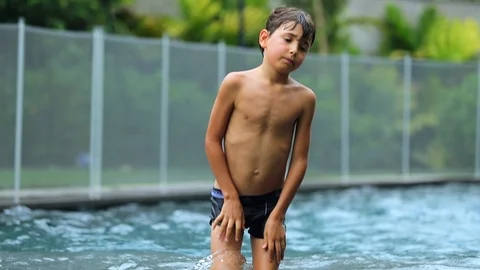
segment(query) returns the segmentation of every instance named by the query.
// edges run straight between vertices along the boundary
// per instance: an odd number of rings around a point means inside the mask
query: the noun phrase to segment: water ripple
[[[283,269],[480,269],[480,185],[470,184],[447,184],[443,185],[402,188],[383,188],[365,187],[323,191],[299,195],[289,209],[286,220],[288,243]],[[5,209],[0,216],[0,267],[8,269],[36,268],[49,269],[204,269],[209,265],[209,217],[210,205],[205,202],[165,202],[152,206],[129,204],[100,211],[56,211],[34,210],[21,206]],[[242,251],[247,258],[251,255],[247,233]]]

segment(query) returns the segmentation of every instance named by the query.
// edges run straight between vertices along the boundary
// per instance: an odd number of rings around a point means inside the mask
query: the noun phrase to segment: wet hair
[[[272,10],[266,22],[265,29],[272,35],[277,29],[283,25],[287,26],[287,25],[291,23],[291,29],[295,28],[297,24],[301,25],[303,29],[303,34],[301,38],[302,42],[307,42],[310,47],[315,41],[316,27],[314,22],[311,16],[306,12],[298,8],[292,7],[279,7]],[[264,49],[260,47],[261,53],[264,54]]]

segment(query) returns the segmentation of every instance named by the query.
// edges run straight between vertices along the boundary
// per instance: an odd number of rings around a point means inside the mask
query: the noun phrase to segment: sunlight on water
[[[351,188],[343,190],[326,190],[297,196],[289,210],[286,221],[288,242],[285,259],[279,269],[396,269],[400,270],[433,269],[480,269],[480,185],[470,184],[446,184],[446,185],[383,189],[371,187]],[[207,202],[163,202],[153,206],[130,204],[97,211],[57,211],[35,210],[20,206],[9,208],[0,213],[0,269],[86,269],[90,270],[101,269],[166,269],[208,269],[211,263],[208,216],[211,207]],[[246,261],[242,269],[252,269],[251,252],[248,234],[245,234],[242,251]]]

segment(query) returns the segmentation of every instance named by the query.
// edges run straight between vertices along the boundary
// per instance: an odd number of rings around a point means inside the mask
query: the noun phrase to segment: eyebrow
[[[298,35],[295,34],[291,32],[287,31],[285,33],[286,35],[290,35],[297,39],[297,40],[302,41],[300,42],[304,45],[307,45],[308,47],[309,43],[307,40],[306,40],[302,38],[304,36],[300,37],[299,39]]]
[[[300,39],[302,38],[297,35],[291,32],[287,31],[283,34],[288,35],[289,35],[293,37],[298,40],[302,40]]]

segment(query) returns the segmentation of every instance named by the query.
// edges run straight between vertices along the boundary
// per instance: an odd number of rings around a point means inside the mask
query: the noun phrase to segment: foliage
[[[383,34],[383,38],[380,51],[381,54],[397,57],[409,54],[417,58],[425,58],[429,59],[459,62],[470,60],[480,51],[480,28],[477,22],[472,19],[448,19],[437,11],[434,6],[428,6],[422,13],[416,25],[413,25],[408,22],[400,8],[392,4],[386,5],[384,21],[380,28]]]
[[[201,0],[197,1],[191,0],[179,0],[181,17],[168,17],[166,25],[166,32],[172,37],[188,41],[214,43],[222,40],[231,45],[239,45],[239,28],[240,18],[238,1],[234,0]],[[303,8],[312,14],[316,21],[326,20],[324,29],[320,27],[318,29],[317,40],[314,45],[313,51],[320,50],[322,46],[322,39],[326,40],[325,52],[337,52],[344,51],[357,52],[351,43],[348,35],[345,31],[349,25],[358,24],[360,20],[340,20],[338,16],[346,6],[347,0],[335,1],[323,1],[321,10],[326,9],[320,14],[314,10],[316,1],[308,0],[295,1],[295,6]],[[258,46],[258,33],[264,26],[266,18],[270,12],[267,0],[258,1],[246,0],[244,9],[245,37],[245,46],[254,47]],[[286,1],[287,4],[293,4],[292,1]]]
[[[265,23],[265,19],[268,15],[268,10],[263,8],[259,8],[252,6],[246,6],[244,11],[245,21],[244,19],[245,27],[244,26],[245,34],[245,45],[250,47],[254,47],[258,46],[258,41],[259,33],[263,28]],[[228,44],[233,45],[238,44],[239,20],[240,15],[238,11],[227,11],[224,18],[222,28],[222,39]]]
[[[243,0],[244,2],[245,7],[251,7],[260,8],[262,9],[269,6],[269,0]],[[222,4],[224,9],[231,11],[239,8],[240,1],[238,0],[220,0]]]
[[[180,10],[182,14],[180,18],[174,17],[169,17],[166,22],[167,32],[172,37],[190,41],[201,42],[217,42],[219,34],[221,30],[221,21],[219,17],[222,8],[220,3],[218,1],[204,0],[179,0]]]
[[[111,0],[95,1],[73,0],[40,1],[36,0],[24,0],[20,1],[12,0],[0,0],[0,22],[9,22],[16,23],[19,17],[23,17],[27,25],[66,30],[89,31],[96,26],[102,25],[106,32],[112,33],[151,37],[154,36],[161,36],[164,30],[163,19],[150,16],[141,16],[131,11],[128,6],[134,0]]]
[[[88,1],[76,0],[65,0],[49,1],[27,0],[23,1],[9,0],[0,0],[0,20],[4,22],[17,22],[19,17],[24,17],[27,24],[51,28],[77,30],[85,30],[93,28],[96,25],[106,25],[109,27],[115,27],[116,22],[111,20],[110,15],[115,9],[131,2],[131,0]]]
[[[415,50],[416,43],[414,30],[412,26],[409,25],[400,9],[396,6],[392,4],[388,4],[386,7],[386,12],[384,30],[385,35],[384,42],[382,49],[383,52],[388,52],[400,50],[403,51],[411,52]]]
[[[371,62],[352,56],[349,69],[349,111],[350,165],[352,173],[363,173],[381,170],[393,172],[398,172],[400,167],[400,154],[402,126],[403,95],[400,74],[392,61]],[[317,59],[317,65],[323,65],[317,72],[304,71],[310,75],[299,74],[298,80],[315,90],[318,100],[312,136],[312,149],[311,157],[313,165],[311,170],[319,170],[325,173],[336,173],[340,172],[341,102],[341,81],[338,73],[340,69],[339,58],[331,58]],[[310,69],[310,64],[303,69]]]
[[[126,7],[117,9],[114,15],[115,20],[124,23],[124,31],[127,34],[143,37],[160,37],[164,34],[166,26],[166,20],[163,16],[141,15],[136,14]],[[118,29],[113,29],[116,31],[110,31],[115,33],[119,33]]]
[[[356,24],[363,23],[362,18],[355,18],[353,21],[351,17],[347,19],[341,17],[341,14],[345,8],[348,2],[347,0],[325,1],[327,0],[318,1],[312,0],[286,0],[285,3],[290,6],[295,6],[307,11],[311,14],[317,26],[317,36],[316,41],[313,46],[313,51],[317,51],[323,53],[334,53],[343,52],[358,53],[358,51],[352,43],[347,31],[349,26]]]
[[[402,56],[405,54],[410,54],[414,56],[419,56],[419,49],[422,45],[424,41],[424,38],[433,26],[440,16],[437,10],[434,6],[429,6],[424,10],[420,16],[417,24],[413,25],[408,22],[400,8],[393,4],[387,4],[385,7],[385,15],[383,19],[383,23],[380,28],[383,34],[383,38],[380,49],[380,53],[384,55],[397,56]]]
[[[27,43],[27,51],[39,50],[26,59],[23,150],[23,164],[28,167],[67,166],[73,164],[77,154],[89,150],[90,105],[90,41],[72,38],[67,42],[54,35],[39,35]],[[117,168],[126,164],[134,168],[158,168],[160,144],[162,62],[161,43],[148,41],[133,43],[119,39],[106,39],[104,113],[104,168]],[[472,169],[473,151],[477,77],[475,67],[464,65],[438,65],[415,63],[412,93],[412,169],[426,171],[451,169],[467,171]],[[350,139],[352,172],[370,172],[381,169],[391,172],[400,171],[403,99],[402,66],[391,60],[369,60],[352,56],[350,67]],[[169,102],[169,165],[174,167],[203,168],[206,164],[203,153],[202,142],[217,83],[216,63],[208,62],[212,54],[198,52],[186,44],[172,43],[172,50],[178,55],[192,54],[188,65],[179,57],[171,58]],[[298,80],[316,91],[318,99],[312,140],[311,171],[335,173],[339,171],[340,151],[340,62],[337,56],[312,56],[295,75]],[[7,107],[0,106],[0,129],[2,138],[0,148],[8,150],[0,156],[0,166],[11,166],[15,109],[14,80],[3,80],[5,76],[13,77],[10,71],[0,74],[0,79],[9,83],[0,85],[0,101],[10,100]],[[14,64],[14,56],[3,58]]]
[[[240,21],[238,9],[232,3],[236,1],[227,1],[223,4],[217,0],[179,0],[180,5],[181,17],[168,17],[166,24],[166,31],[172,37],[188,41],[201,42],[207,42],[211,43],[216,42],[223,41],[230,45],[234,45],[238,44],[239,23]],[[269,11],[266,6],[266,1],[247,1],[246,6],[244,10],[245,36],[247,46],[256,46],[258,43],[258,33],[264,26],[265,19],[268,15]]]
[[[414,82],[412,90],[412,121],[411,125],[412,147],[416,150],[412,154],[413,168],[431,168],[435,170],[441,170],[447,167],[452,170],[464,170],[473,168],[474,152],[475,125],[477,84],[477,70],[474,65],[446,64],[435,64],[419,62],[413,65]]]
[[[456,62],[461,62],[473,59],[480,51],[480,26],[476,21],[470,18],[467,18],[463,20],[457,19],[453,19],[449,20],[445,18],[440,19],[435,21],[427,35],[424,42],[421,47],[422,54],[426,57],[432,59]]]
[[[70,166],[78,153],[89,150],[91,58],[91,39],[74,35],[67,37],[40,33],[27,29],[23,149],[23,165],[30,166]],[[158,167],[160,146],[162,59],[160,42],[139,40],[134,43],[120,39],[107,38],[105,43],[104,150],[104,167],[119,167],[127,163],[134,167]],[[476,66],[415,62],[413,71],[411,135],[412,143],[412,169],[426,171],[449,170],[472,171],[474,155],[476,92],[478,80]],[[350,91],[350,134],[352,171],[361,172],[382,169],[395,172],[400,168],[403,100],[402,66],[392,60],[355,58],[351,58],[349,79]],[[170,67],[169,112],[169,166],[199,168],[205,165],[202,141],[217,82],[216,61],[210,61],[216,52],[210,50],[202,53],[186,44],[172,43],[172,54]],[[295,76],[298,80],[315,90],[318,98],[312,141],[311,168],[319,171],[338,172],[340,168],[340,62],[338,57],[314,55]],[[391,37],[400,41],[389,44],[399,51],[410,50],[426,57],[438,57],[448,55],[440,44],[441,39],[455,37],[456,29],[471,27],[470,33],[474,33],[476,27],[438,20],[432,26],[427,18],[438,16],[432,8],[423,14],[420,25],[414,28],[403,23],[397,12],[396,22],[391,24]],[[0,167],[11,166],[13,162],[13,142],[15,119],[16,31],[2,30],[6,41],[2,43],[0,75],[0,137]],[[219,13],[225,26],[218,30],[228,43],[235,43],[237,17],[234,8],[221,8]],[[140,24],[128,14],[117,12],[118,19],[130,27],[136,25],[147,35],[155,36],[155,26],[160,19],[144,18]],[[260,16],[266,9],[251,5],[246,7],[248,16]],[[472,43],[459,36],[465,47],[451,46],[462,52],[462,60]],[[229,57],[247,58],[245,54],[229,51]],[[189,31],[203,30],[193,24],[184,26]],[[257,29],[248,37],[254,45]],[[195,21],[200,25],[215,28],[203,21]],[[246,22],[257,25],[252,17],[247,17]],[[239,62],[229,60],[227,66],[232,67]],[[192,10],[189,17],[198,11]],[[188,22],[184,19],[179,24]]]
[[[411,124],[410,128],[411,148],[411,169],[415,172],[473,172],[475,123],[476,116],[477,70],[475,65],[459,64],[438,64],[415,62],[413,68],[411,103]],[[350,165],[352,173],[370,173],[377,171],[399,173],[401,169],[401,152],[403,120],[403,66],[394,60],[367,59],[356,57],[350,60],[349,91],[350,95],[349,110]],[[315,90],[318,98],[316,115],[312,133],[311,166],[309,172],[338,173],[340,170],[340,96],[341,82],[338,73],[340,69],[338,58],[333,56],[307,61],[302,71],[298,74],[297,79]]]

